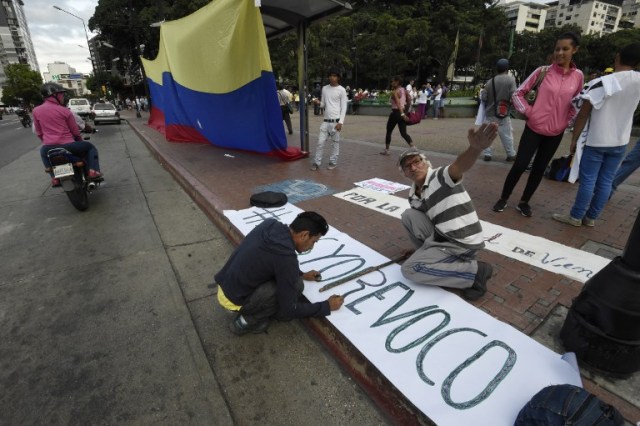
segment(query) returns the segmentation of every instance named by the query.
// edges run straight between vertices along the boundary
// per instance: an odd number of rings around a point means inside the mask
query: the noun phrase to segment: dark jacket
[[[221,286],[226,297],[236,305],[241,306],[246,303],[249,297],[257,287],[266,282],[271,281],[276,281],[278,299],[278,316],[289,318],[299,318],[315,316],[325,316],[330,314],[330,309],[327,301],[315,303],[300,302],[297,287],[298,281],[302,279],[294,243],[288,226],[273,219],[267,219],[251,231],[233,253],[225,265],[215,276],[215,281]]]

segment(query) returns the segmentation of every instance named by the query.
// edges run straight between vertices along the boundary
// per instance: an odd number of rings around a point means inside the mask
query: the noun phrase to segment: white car
[[[68,108],[75,113],[83,117],[89,116],[91,113],[91,105],[88,99],[84,98],[71,98],[68,104]]]
[[[109,122],[113,123],[120,124],[120,118],[119,113],[116,108],[112,103],[97,103],[93,106],[92,115],[95,126],[100,123]]]

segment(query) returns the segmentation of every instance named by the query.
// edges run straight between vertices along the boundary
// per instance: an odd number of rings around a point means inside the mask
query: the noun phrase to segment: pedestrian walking
[[[310,169],[314,171],[319,169],[322,163],[324,148],[327,139],[331,139],[332,150],[329,159],[329,163],[327,169],[331,170],[337,167],[340,146],[341,132],[345,118],[348,104],[347,99],[347,94],[345,88],[340,85],[340,72],[336,69],[332,69],[328,71],[329,84],[322,87],[321,100],[316,100],[316,102],[324,112],[323,115],[323,121],[320,128],[314,161]]]
[[[561,141],[565,130],[576,116],[577,110],[571,101],[583,88],[583,74],[571,60],[579,48],[579,37],[571,31],[560,35],[556,41],[551,65],[537,68],[512,95],[513,106],[526,117],[526,124],[519,143],[516,159],[505,180],[500,198],[493,207],[494,212],[502,212],[506,208],[508,199],[533,157],[533,162],[525,189],[516,208],[524,217],[532,217],[532,210],[529,202],[540,183],[548,164],[553,157]],[[538,86],[534,104],[530,105],[525,97],[536,86]]]
[[[292,101],[291,94],[288,90],[286,90],[280,83],[277,88],[277,93],[282,115],[282,119],[285,123],[287,127],[289,135],[293,133],[291,119],[290,117],[289,104]]]
[[[591,81],[575,101],[580,109],[576,119],[570,149],[571,153],[575,155],[574,164],[569,181],[574,181],[579,172],[579,185],[575,200],[569,214],[554,214],[552,219],[574,226],[594,226],[609,198],[615,174],[625,154],[632,128],[634,112],[640,100],[640,75],[634,70],[640,63],[640,43],[632,43],[622,48],[615,58],[613,73]]]
[[[423,84],[417,95],[417,99],[418,107],[417,111],[421,119],[425,118],[426,114],[426,109],[429,95],[429,91],[427,89],[427,85]]]
[[[406,90],[401,86],[402,78],[399,76],[394,76],[391,81],[391,88],[392,92],[390,100],[391,104],[391,112],[388,118],[386,127],[385,146],[384,151],[380,152],[381,155],[390,156],[390,151],[391,135],[396,126],[398,126],[401,135],[410,147],[414,147],[413,141],[406,131],[407,126],[405,121],[406,113],[405,108],[407,103]]]
[[[511,162],[515,160],[516,156],[516,152],[513,145],[513,130],[510,118],[511,104],[511,97],[516,89],[516,85],[515,78],[508,74],[509,62],[506,58],[498,60],[496,67],[497,74],[490,80],[486,84],[479,94],[481,101],[485,103],[486,121],[498,123],[498,133],[502,144],[506,154],[506,161]],[[492,161],[492,147],[490,146],[484,150],[484,161]]]

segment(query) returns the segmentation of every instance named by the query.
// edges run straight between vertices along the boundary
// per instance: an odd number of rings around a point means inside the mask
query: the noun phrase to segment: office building
[[[54,82],[60,84],[74,96],[79,97],[85,96],[91,92],[86,89],[86,77],[81,73],[77,73],[74,68],[63,62],[56,61],[56,62],[47,64],[48,71],[43,73],[45,82]]]

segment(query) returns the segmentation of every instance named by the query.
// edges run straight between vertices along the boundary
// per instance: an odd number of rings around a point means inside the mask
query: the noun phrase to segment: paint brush
[[[364,269],[338,280],[331,283],[327,284],[319,289],[319,292],[323,292],[365,275],[371,272],[377,271],[383,268],[398,262],[408,257],[408,253],[403,253],[403,254],[395,258],[376,266],[372,266]]]

